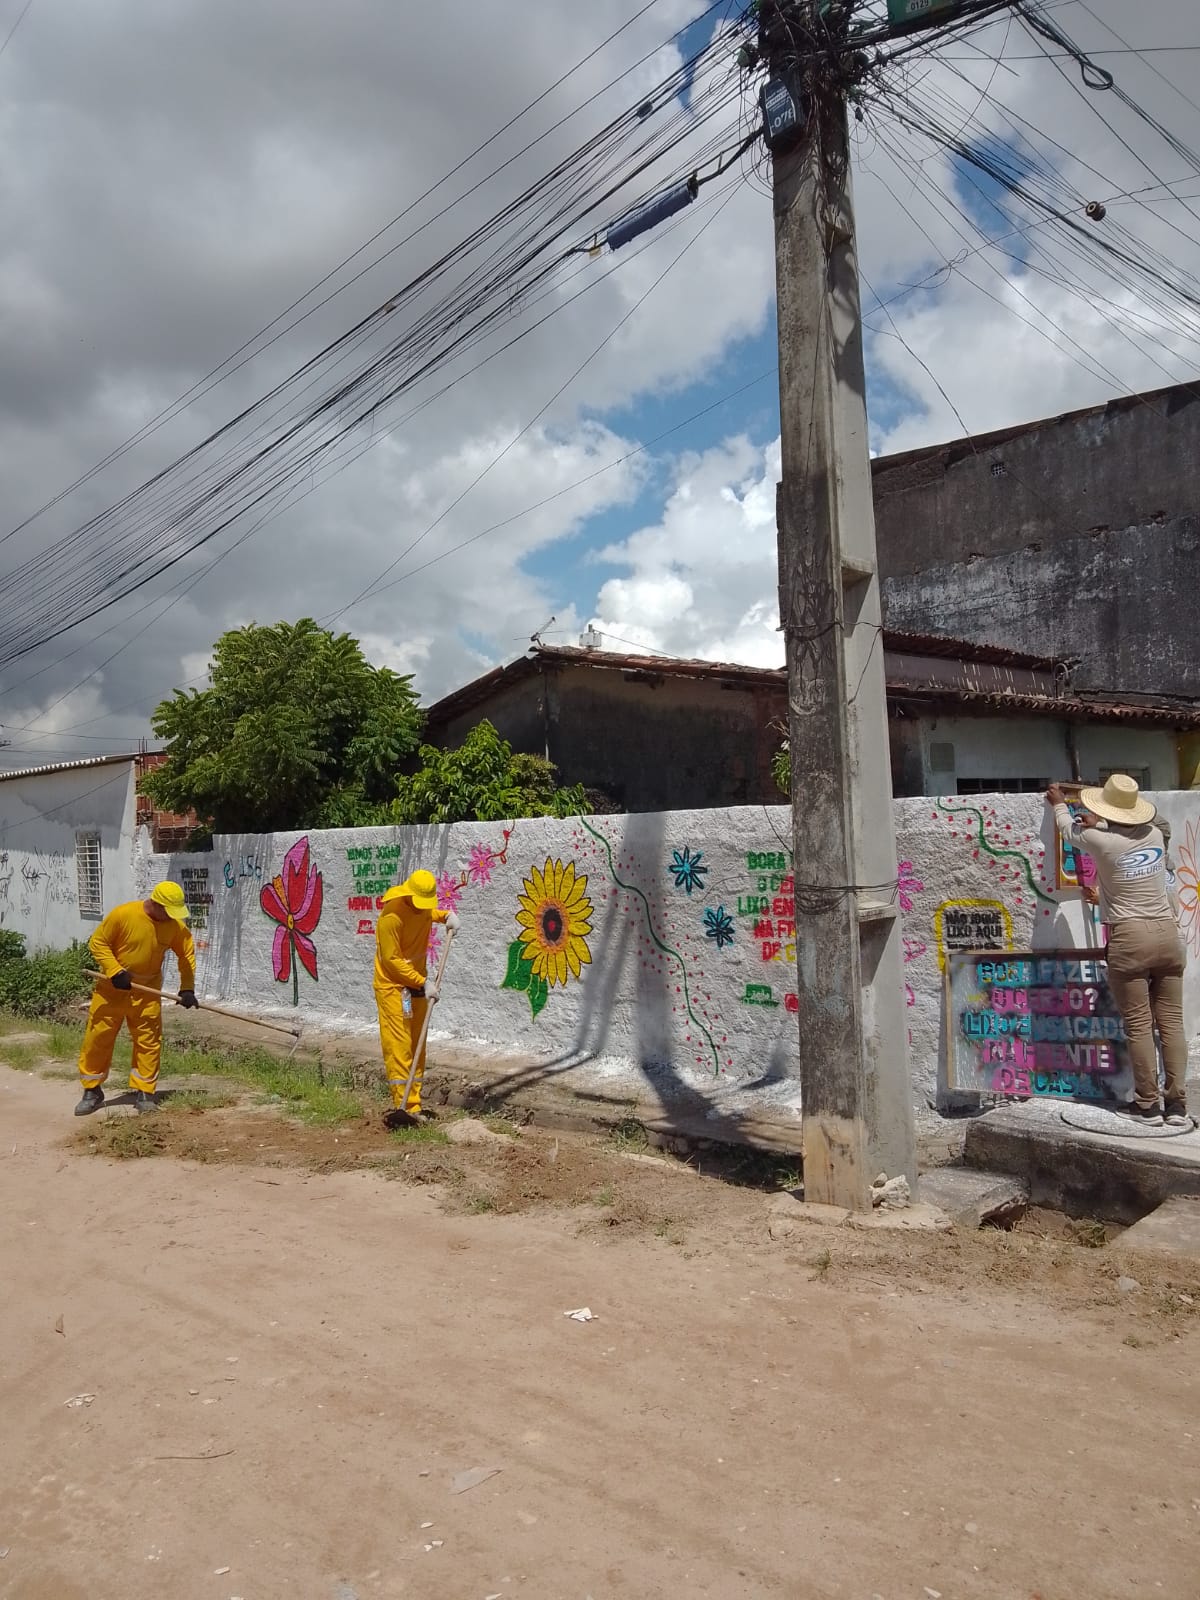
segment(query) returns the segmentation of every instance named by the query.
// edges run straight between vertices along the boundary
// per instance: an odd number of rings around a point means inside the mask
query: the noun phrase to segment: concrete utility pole
[[[838,23],[822,0],[762,0],[760,44],[769,71],[762,104],[773,159],[783,477],[777,491],[780,615],[786,639],[793,818],[796,940],[806,1199],[869,1210],[869,1186],[876,1172],[916,1178],[878,576],[868,442],[858,273],[855,248],[845,91],[835,52],[814,64],[803,56],[827,44]]]

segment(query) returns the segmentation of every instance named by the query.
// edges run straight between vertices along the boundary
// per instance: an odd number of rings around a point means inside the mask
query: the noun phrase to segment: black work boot
[[[140,1113],[153,1112],[159,1109],[157,1099],[154,1093],[142,1091],[135,1091],[133,1099],[133,1104],[136,1112]]]
[[[95,1087],[84,1090],[82,1097],[74,1109],[74,1115],[80,1117],[89,1115],[100,1109],[106,1100],[103,1091],[100,1087]]]

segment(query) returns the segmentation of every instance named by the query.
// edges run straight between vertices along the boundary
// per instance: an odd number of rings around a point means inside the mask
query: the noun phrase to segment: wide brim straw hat
[[[1128,826],[1137,826],[1153,821],[1157,814],[1155,805],[1140,795],[1139,786],[1130,776],[1112,773],[1102,788],[1084,787],[1081,792],[1081,803],[1093,813],[1111,822]]]

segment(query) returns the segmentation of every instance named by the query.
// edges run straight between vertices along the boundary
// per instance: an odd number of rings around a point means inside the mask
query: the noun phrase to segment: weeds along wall
[[[658,1087],[710,1095],[718,1083],[790,1104],[797,1103],[796,941],[806,935],[794,912],[787,809],[747,808],[406,829],[346,830],[218,839],[212,854],[143,858],[142,888],[170,875],[184,885],[192,905],[202,992],[265,1013],[298,1011],[311,1021],[374,1029],[373,940],[379,896],[419,865],[437,874],[441,902],[461,917],[433,1035],[495,1047],[567,1069],[587,1064],[630,1077],[645,1073]],[[908,1031],[893,1047],[907,1054],[917,1099],[934,1100],[949,1036],[961,1019],[946,1016],[945,967],[954,950],[981,946],[1006,950],[1086,949],[1091,938],[1078,889],[1064,886],[1049,814],[1038,796],[913,799],[895,803],[900,867],[895,898],[903,925]],[[1170,822],[1188,945],[1200,955],[1200,794],[1158,797]],[[1197,972],[1190,973],[1187,992],[1189,1035],[1200,1017]],[[1029,1092],[1063,1092],[1063,1084],[1046,1081]]]

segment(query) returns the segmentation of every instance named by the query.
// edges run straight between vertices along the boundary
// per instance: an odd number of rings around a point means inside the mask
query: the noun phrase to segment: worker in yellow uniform
[[[458,915],[438,908],[436,878],[429,871],[417,870],[402,884],[385,892],[377,925],[374,988],[377,1003],[382,1051],[393,1107],[386,1120],[390,1127],[412,1126],[420,1115],[425,1055],[424,1043],[413,1072],[414,1050],[422,1032],[428,1006],[437,1000],[436,986],[427,982],[427,955],[431,926],[435,922],[457,929]],[[404,1089],[412,1071],[412,1083],[406,1098]]]
[[[78,1116],[88,1115],[104,1105],[103,1085],[109,1074],[115,1042],[123,1024],[127,1024],[134,1043],[129,1084],[138,1111],[155,1110],[162,1041],[161,1003],[158,997],[134,991],[133,984],[161,990],[163,961],[167,950],[176,954],[180,981],[178,1003],[186,1008],[196,1008],[194,942],[186,923],[190,917],[181,885],[168,881],[159,884],[144,901],[133,901],[118,906],[106,916],[88,943],[103,980],[96,982],[78,1066],[84,1093],[74,1112]]]

